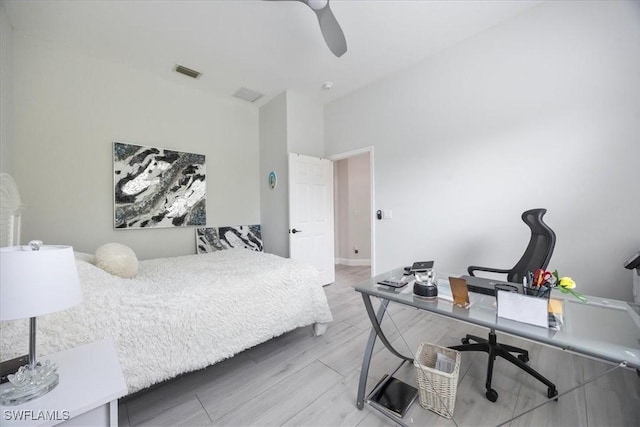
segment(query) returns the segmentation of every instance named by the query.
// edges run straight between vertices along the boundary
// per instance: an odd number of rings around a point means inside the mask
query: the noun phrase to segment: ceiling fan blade
[[[320,26],[323,37],[328,47],[337,57],[341,57],[347,50],[346,40],[343,32],[335,16],[331,10],[328,3],[325,7],[319,10],[315,10]]]
[[[296,1],[304,4],[314,11],[318,19],[323,37],[328,47],[337,57],[341,57],[347,50],[346,40],[343,32],[336,18],[330,8],[329,4],[329,0],[269,0],[272,1]]]

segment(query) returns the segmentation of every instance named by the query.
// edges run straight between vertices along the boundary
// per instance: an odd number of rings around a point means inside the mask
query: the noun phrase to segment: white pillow
[[[95,265],[111,274],[124,278],[132,278],[137,274],[138,268],[138,261],[134,251],[127,246],[117,243],[108,243],[99,247],[95,253]]]

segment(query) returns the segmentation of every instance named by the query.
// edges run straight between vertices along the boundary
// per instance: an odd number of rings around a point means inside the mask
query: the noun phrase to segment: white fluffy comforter
[[[37,354],[44,355],[108,337],[114,339],[130,393],[183,373],[199,369],[218,362],[246,349],[301,326],[330,322],[332,317],[317,271],[309,265],[269,254],[241,249],[232,249],[205,254],[141,261],[136,279],[123,279],[112,275],[87,262],[77,261],[84,301],[72,309],[37,318]],[[0,354],[2,361],[28,352],[28,320],[2,322],[0,334]]]

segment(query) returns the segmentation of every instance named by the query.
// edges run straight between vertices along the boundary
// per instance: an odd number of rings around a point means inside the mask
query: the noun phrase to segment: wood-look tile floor
[[[121,400],[119,406],[120,426],[391,426],[393,422],[366,405],[359,411],[354,404],[364,348],[370,329],[361,297],[351,286],[369,276],[369,267],[336,266],[336,282],[324,288],[335,320],[322,337],[314,337],[311,327],[299,328],[206,369],[188,374]],[[525,373],[501,359],[496,360],[492,384],[499,394],[498,402],[492,404],[483,396],[487,354],[463,352],[453,421],[443,418],[415,403],[402,421],[408,425],[479,426],[499,424],[546,400],[546,387]],[[513,421],[512,426],[636,426],[640,417],[640,379],[633,370],[618,369],[609,374]],[[425,341],[445,346],[454,345],[467,333],[486,335],[485,330],[411,308],[391,304],[383,325],[387,336],[396,348],[406,353],[415,352],[420,342]],[[501,334],[498,340],[529,349],[532,366],[556,383],[561,393],[611,367],[603,363]],[[369,373],[368,390],[385,374],[397,366],[399,360],[378,343]],[[416,386],[414,369],[408,364],[395,375]]]

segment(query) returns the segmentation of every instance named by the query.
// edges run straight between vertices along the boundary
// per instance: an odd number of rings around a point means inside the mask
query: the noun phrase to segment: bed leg
[[[328,327],[328,323],[314,323],[313,326],[314,335],[317,336],[322,336],[326,331]]]

